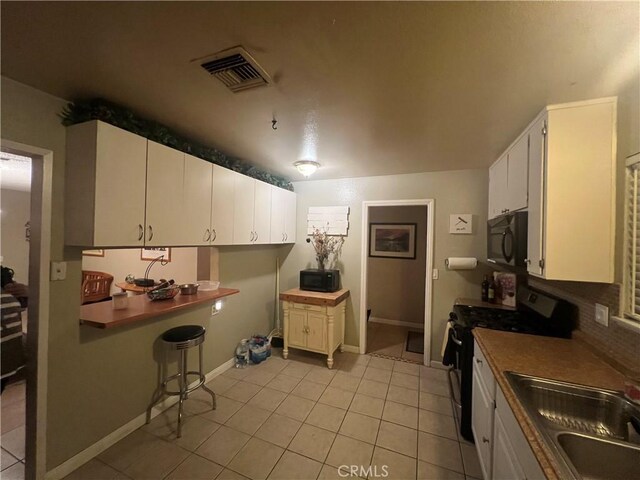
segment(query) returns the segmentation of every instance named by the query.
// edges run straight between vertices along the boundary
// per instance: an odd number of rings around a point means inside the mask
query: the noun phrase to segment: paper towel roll
[[[445,260],[445,264],[448,270],[471,270],[476,268],[477,264],[477,259],[473,257],[451,257],[446,259]]]

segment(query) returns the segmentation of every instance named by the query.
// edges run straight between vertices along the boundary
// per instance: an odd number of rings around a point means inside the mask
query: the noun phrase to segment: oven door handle
[[[450,394],[451,398],[456,406],[456,407],[461,408],[461,404],[455,397],[452,379],[452,373],[455,375],[457,384],[460,385],[460,380],[457,372],[455,368],[452,365],[447,371],[447,375],[449,387]]]

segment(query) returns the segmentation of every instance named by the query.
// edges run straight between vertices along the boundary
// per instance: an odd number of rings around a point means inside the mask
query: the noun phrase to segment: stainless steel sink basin
[[[640,447],[635,447],[616,442],[574,433],[559,433],[556,437],[558,443],[577,471],[583,478],[594,479],[614,479],[627,480],[640,478]]]
[[[556,455],[559,464],[568,478],[601,479],[640,479],[640,445],[632,442],[629,423],[632,417],[640,418],[640,408],[625,398],[621,393],[519,374],[507,371],[506,376],[514,391],[549,447]]]

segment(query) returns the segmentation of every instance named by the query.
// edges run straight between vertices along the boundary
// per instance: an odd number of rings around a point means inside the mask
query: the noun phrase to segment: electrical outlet
[[[217,300],[211,308],[211,316],[214,316],[221,312],[222,306],[222,302],[221,300]]]
[[[609,307],[595,303],[595,318],[596,322],[604,326],[608,327],[609,319]]]
[[[432,278],[433,280],[437,280],[439,277],[439,270],[437,269],[433,269],[432,272]]]
[[[56,281],[65,280],[66,278],[67,266],[67,262],[51,262],[51,266],[50,277],[51,281]]]

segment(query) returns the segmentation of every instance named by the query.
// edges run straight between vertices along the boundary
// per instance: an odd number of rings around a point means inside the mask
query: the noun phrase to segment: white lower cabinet
[[[505,480],[525,480],[526,478],[514,451],[503,423],[499,414],[496,413],[494,423],[494,440],[492,460],[492,465],[493,469],[491,478]]]
[[[493,435],[493,431],[495,404],[495,387],[491,390],[483,378],[486,374],[481,373],[481,365],[485,362],[477,362],[478,358],[479,350],[474,357],[473,370],[472,409],[472,429],[474,437],[480,465],[483,473],[483,478],[488,479],[492,478]]]
[[[497,385],[480,347],[475,343],[473,369],[472,412],[472,428],[474,435],[475,443],[484,480],[541,480],[546,478],[514,415],[505,398],[501,388]]]

